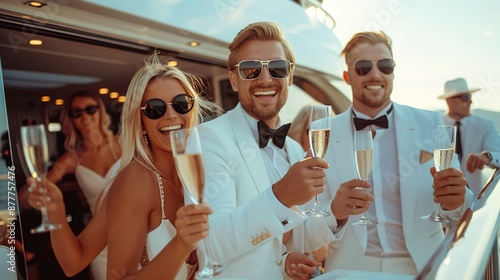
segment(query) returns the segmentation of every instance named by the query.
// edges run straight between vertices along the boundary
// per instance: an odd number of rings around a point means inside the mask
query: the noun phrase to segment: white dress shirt
[[[366,255],[382,257],[401,257],[410,256],[405,244],[402,224],[401,203],[398,164],[399,164],[396,146],[396,139],[394,125],[394,114],[388,113],[388,119],[389,127],[386,129],[373,125],[368,126],[362,130],[370,130],[376,132],[373,141],[373,155],[372,172],[370,178],[371,188],[366,191],[376,198],[367,212],[369,219],[379,222],[377,224],[368,226],[368,240],[367,244]],[[387,105],[374,119],[386,114],[392,104]],[[368,116],[353,109],[357,117],[367,119],[372,119]]]
[[[260,149],[264,163],[266,167],[267,175],[272,185],[282,179],[284,175],[288,172],[290,165],[285,147],[281,148],[277,147],[270,138],[267,146]],[[278,200],[272,191],[272,187],[269,187],[265,192],[265,196],[269,206],[271,207],[273,212],[280,221],[284,221],[288,219],[289,215],[289,209]],[[257,142],[259,142],[258,127],[258,121],[244,111],[244,115],[249,124],[251,131]],[[304,214],[296,212],[303,217],[306,218]],[[277,127],[280,127],[280,121],[278,121]]]

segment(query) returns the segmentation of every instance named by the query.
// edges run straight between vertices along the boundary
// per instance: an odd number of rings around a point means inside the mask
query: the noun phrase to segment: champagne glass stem
[[[61,229],[62,226],[59,224],[51,224],[48,214],[47,209],[47,201],[46,196],[47,198],[46,189],[46,180],[44,180],[39,176],[37,176],[36,179],[39,182],[41,182],[44,190],[42,205],[40,208],[41,216],[41,223],[38,227],[31,229],[31,234],[38,233],[42,233],[55,230]]]
[[[204,264],[196,275],[196,279],[205,279],[212,278],[216,276],[222,272],[226,267],[226,265],[224,264],[220,264],[213,261],[210,255],[205,242],[205,239],[203,239],[199,241],[199,247],[201,251],[204,256]]]
[[[362,215],[360,219],[365,221],[369,221],[368,214],[367,216],[367,211],[365,210]],[[363,188],[362,191],[365,192],[367,191]]]
[[[316,195],[315,198],[314,206],[312,206],[316,209],[319,208],[318,195]]]
[[[50,223],[47,211],[47,201],[46,186],[46,182],[39,177],[37,176],[36,180],[42,183],[44,192],[43,194],[43,198],[42,205],[40,209],[42,217],[41,224],[45,225],[50,224]]]
[[[214,266],[215,263],[212,260],[206,245],[205,240],[206,239],[203,239],[199,241],[199,246],[204,256],[204,266],[202,267],[202,271],[210,268]]]
[[[45,205],[43,205],[42,207],[41,205],[40,212],[41,210],[42,219],[41,223],[44,224],[48,224],[50,223],[47,212],[47,209]],[[44,204],[46,203],[45,201]]]

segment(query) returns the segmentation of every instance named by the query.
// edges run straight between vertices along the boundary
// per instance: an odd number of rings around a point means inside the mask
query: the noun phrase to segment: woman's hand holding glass
[[[45,188],[46,181],[45,177],[48,163],[48,145],[44,125],[30,125],[21,127],[21,140],[23,149],[23,153],[26,165],[30,175],[35,178],[38,182],[42,182],[42,188]],[[42,205],[39,207],[42,215],[42,219],[41,223],[38,227],[31,229],[31,233],[42,233],[54,230],[57,230],[61,228],[61,224],[52,224],[49,220],[46,207],[46,199],[42,199]]]
[[[26,185],[30,187],[27,188],[29,193],[28,202],[32,208],[39,210],[45,205],[47,212],[51,217],[53,212],[54,213],[60,212],[65,213],[65,206],[62,193],[60,189],[54,184],[44,178],[44,182],[40,182],[30,176],[27,180]]]
[[[199,241],[207,237],[209,233],[208,215],[212,213],[211,208],[205,204],[193,204],[191,205],[183,206],[177,210],[176,217],[175,226],[177,233],[174,239],[178,239],[180,243],[184,245],[185,248],[189,248],[190,251],[197,249]]]
[[[204,191],[204,169],[202,155],[201,145],[197,128],[191,128],[172,131],[170,135],[172,150],[178,175],[183,185],[184,189],[191,199],[198,207],[202,207]],[[219,264],[212,260],[203,239],[199,243],[201,249],[205,257],[205,262],[196,275],[197,279],[211,278],[221,273],[226,268],[226,264]],[[182,207],[179,211],[184,211]]]

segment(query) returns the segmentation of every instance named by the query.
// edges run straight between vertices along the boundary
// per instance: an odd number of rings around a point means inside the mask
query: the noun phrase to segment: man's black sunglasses
[[[195,98],[187,94],[180,94],[175,96],[170,103],[166,103],[161,99],[155,98],[147,100],[144,105],[140,108],[146,116],[151,119],[158,119],[162,117],[166,113],[167,109],[167,105],[171,105],[176,112],[180,114],[185,114],[189,112],[193,107]]]
[[[89,115],[94,115],[97,111],[99,108],[99,106],[97,105],[90,105],[86,107],[82,109],[82,108],[75,107],[77,108],[72,108],[70,109],[68,114],[70,118],[74,119],[82,117],[84,112]]]
[[[366,75],[372,70],[373,66],[373,61],[367,60],[360,60],[355,63],[355,69],[356,73],[360,76],[364,76]],[[392,74],[394,70],[395,64],[394,60],[390,59],[384,59],[376,61],[377,65],[377,68],[383,73],[387,75]]]
[[[457,99],[455,98],[459,98],[464,102],[468,102],[471,98],[471,94],[462,94],[464,95],[459,95],[451,97],[452,98]]]

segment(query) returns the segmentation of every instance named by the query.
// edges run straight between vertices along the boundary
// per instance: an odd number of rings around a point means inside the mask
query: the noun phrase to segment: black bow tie
[[[353,110],[353,112],[354,118],[353,118],[356,129],[357,130],[361,130],[370,125],[374,125],[378,126],[382,128],[388,128],[388,120],[387,115],[392,112],[393,108],[393,106],[392,105],[386,113],[386,115],[384,115],[376,119],[369,120],[367,119],[357,118]]]
[[[376,125],[382,128],[388,128],[388,120],[386,115],[384,115],[376,119],[371,120],[354,117],[354,122],[356,129],[357,130],[361,130],[370,125]]]
[[[270,138],[272,138],[273,143],[279,148],[283,148],[285,142],[286,136],[291,124],[286,124],[275,130],[270,128],[267,124],[262,121],[258,121],[259,143],[259,147],[262,148],[266,147],[268,143]]]

